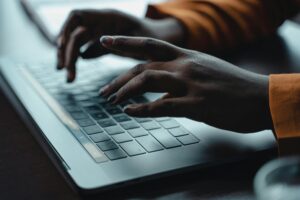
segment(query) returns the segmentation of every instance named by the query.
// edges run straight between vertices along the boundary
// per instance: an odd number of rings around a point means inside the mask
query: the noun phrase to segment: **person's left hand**
[[[118,77],[109,84],[101,89],[100,93],[106,97],[110,96],[108,100],[114,104],[116,104],[134,96],[147,92],[155,92],[168,93],[162,98],[149,103],[130,105],[126,107],[124,111],[130,115],[138,117],[159,117],[164,116],[185,117],[200,121],[219,128],[241,132],[252,132],[272,128],[272,123],[268,101],[268,76],[260,75],[244,70],[217,58],[199,52],[183,49],[159,40],[148,38],[140,38],[116,36],[107,36],[101,38],[101,44],[112,52],[131,57],[143,57],[150,62],[138,65],[126,73]]]

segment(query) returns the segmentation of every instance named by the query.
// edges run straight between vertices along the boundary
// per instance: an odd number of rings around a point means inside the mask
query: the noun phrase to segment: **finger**
[[[65,50],[67,42],[69,39],[70,35],[75,29],[75,28],[81,24],[81,16],[80,11],[72,11],[65,22],[57,40],[57,44],[58,48],[57,57],[58,61],[57,66],[58,69],[62,69],[64,67],[65,61]]]
[[[94,42],[85,50],[86,51],[80,53],[80,56],[85,59],[95,58],[109,53],[109,51],[101,45],[99,41],[98,40]]]
[[[167,116],[172,117],[189,117],[190,113],[195,111],[195,107],[193,107],[195,104],[192,99],[188,99],[184,97],[180,97],[182,98],[161,99],[159,99],[153,102],[142,104],[133,104],[129,105],[124,108],[124,112],[129,115],[137,117],[163,117]]]
[[[161,61],[171,60],[176,58],[183,53],[183,50],[169,43],[155,39],[151,38],[137,37],[113,36],[103,36],[100,40],[101,44],[105,47],[114,51],[121,52],[125,54],[137,57],[142,57],[146,59]]]
[[[168,93],[164,94],[164,95],[159,98],[162,99],[174,98],[175,96],[169,93]]]
[[[71,36],[66,46],[65,59],[65,66],[67,70],[68,75],[67,76],[67,82],[72,82],[75,78],[76,74],[75,65],[77,60],[80,53],[80,47],[84,44],[89,40],[89,35],[87,30],[83,27],[79,27],[75,29],[75,30],[71,35]]]
[[[132,68],[127,72],[121,75],[112,81],[112,82],[100,89],[100,94],[105,97],[110,95],[114,93],[118,90],[125,84],[134,77],[138,75],[144,71],[148,69],[159,70],[157,69],[166,70],[168,69],[168,66],[161,62],[153,62],[149,63],[139,64]]]
[[[126,57],[134,59],[143,61],[148,60],[149,60],[149,59],[143,56],[135,54],[128,52],[124,52],[111,49],[109,49],[105,48],[108,54],[109,53],[114,54],[119,56]],[[102,45],[101,46],[104,48]]]
[[[179,79],[172,73],[166,71],[156,70],[147,70],[132,79],[122,87],[113,95],[107,100],[114,104],[119,103],[131,97],[136,96],[142,94],[146,92],[158,92],[163,93],[167,92],[179,96],[183,95],[186,91],[184,82]]]

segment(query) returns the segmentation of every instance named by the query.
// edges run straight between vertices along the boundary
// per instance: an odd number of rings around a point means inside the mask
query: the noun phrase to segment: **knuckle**
[[[127,92],[127,87],[125,86],[121,88],[120,88],[116,95],[118,97],[116,98],[122,99],[125,95],[127,93],[126,90]]]
[[[156,47],[157,45],[157,40],[152,38],[146,38],[143,42],[143,46],[150,48]]]
[[[69,18],[72,19],[77,17],[80,16],[80,15],[82,11],[77,9],[75,9],[71,11],[69,15]]]
[[[141,82],[146,83],[151,82],[153,79],[153,75],[152,71],[148,70],[145,70],[140,77]]]
[[[143,72],[145,68],[144,64],[140,64],[136,65],[133,69],[132,67],[131,73],[134,75],[137,75]]]
[[[186,60],[186,66],[190,67],[195,65],[196,63],[195,59],[191,58],[190,58]]]
[[[193,59],[188,59],[186,60],[185,60],[182,66],[180,71],[181,75],[189,77],[192,76],[196,75],[195,74],[195,73],[193,69],[193,68],[196,64],[196,61]]]
[[[119,89],[121,90],[121,89],[123,85],[122,82],[123,84],[123,77],[119,76],[121,77],[118,77],[112,80],[108,85],[109,90],[113,90],[112,91]]]
[[[126,45],[127,39],[124,37],[115,37],[113,43],[116,47],[117,46]]]
[[[78,37],[78,32],[77,31],[73,31],[70,35],[70,37],[74,39],[74,40],[78,39],[79,35]]]

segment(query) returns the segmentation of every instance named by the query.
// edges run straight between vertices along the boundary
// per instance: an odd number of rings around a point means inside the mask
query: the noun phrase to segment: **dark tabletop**
[[[92,199],[188,199],[255,199],[253,191],[253,177],[262,164],[276,156],[276,150],[242,160],[238,162],[174,176],[107,192],[91,197],[81,197],[70,188],[44,153],[2,92],[0,94],[0,199],[79,199],[83,198]],[[288,23],[283,28],[280,33],[269,38],[244,47],[223,57],[247,69],[267,74],[271,73],[294,72],[300,71],[300,52],[296,48],[300,41],[300,30],[297,25]],[[26,17],[16,0],[0,0],[0,55],[7,56],[19,61],[41,61],[45,59],[54,58],[55,51],[42,37]],[[35,56],[38,51],[39,57]]]

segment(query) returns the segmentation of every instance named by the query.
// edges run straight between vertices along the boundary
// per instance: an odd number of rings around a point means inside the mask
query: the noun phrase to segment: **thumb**
[[[131,57],[137,57],[151,60],[162,61],[166,61],[176,59],[183,51],[178,47],[166,42],[152,38],[138,37],[114,36],[102,36],[100,40],[101,44],[106,48],[112,51],[112,53],[116,52],[119,54]]]

